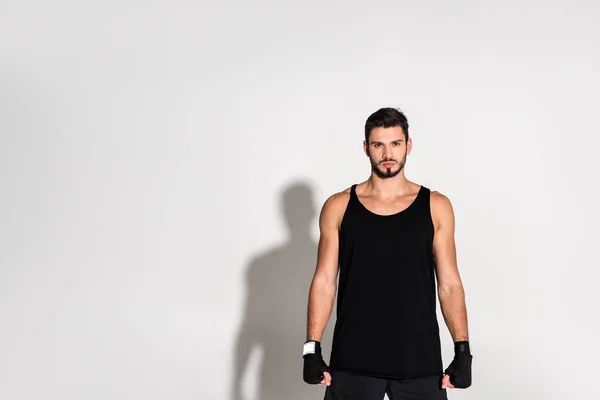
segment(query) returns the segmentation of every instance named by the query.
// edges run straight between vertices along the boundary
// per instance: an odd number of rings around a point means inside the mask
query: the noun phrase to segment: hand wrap
[[[321,346],[320,342],[316,341],[309,341],[304,343],[303,354],[304,363],[303,370],[303,378],[306,383],[313,384],[319,384],[324,378],[324,372],[329,372],[329,368],[325,363],[322,357]]]
[[[445,371],[445,374],[449,375],[451,384],[456,388],[468,388],[472,382],[472,356],[470,353],[469,342],[466,341],[455,342],[454,347],[455,355],[453,360]]]

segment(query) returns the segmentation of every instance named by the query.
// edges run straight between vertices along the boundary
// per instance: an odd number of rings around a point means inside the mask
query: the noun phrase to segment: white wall
[[[361,145],[365,118],[381,106],[401,107],[408,115],[415,148],[407,163],[408,178],[449,195],[456,211],[459,264],[466,289],[474,364],[474,385],[466,391],[450,390],[451,399],[598,399],[598,265],[597,151],[600,78],[600,4],[594,1],[456,2],[354,2],[212,2],[66,2],[2,1],[0,12],[0,399],[78,399],[234,399],[236,382],[242,399],[321,399],[323,387],[310,387],[301,381],[301,346],[304,339],[306,296],[316,257],[317,215],[327,196],[367,177],[370,170]],[[448,331],[442,325],[445,365],[453,351]]]

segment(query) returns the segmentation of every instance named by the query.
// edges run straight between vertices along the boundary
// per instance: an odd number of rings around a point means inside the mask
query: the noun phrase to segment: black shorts
[[[398,380],[384,379],[352,374],[344,372],[332,370],[330,373],[332,378],[331,383],[326,389],[324,400],[383,400],[386,393],[390,400],[447,400],[447,396],[446,389],[441,388],[442,376],[436,376],[421,378]]]

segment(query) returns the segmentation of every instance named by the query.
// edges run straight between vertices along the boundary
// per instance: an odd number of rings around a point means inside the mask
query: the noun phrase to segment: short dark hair
[[[405,136],[405,140],[408,141],[409,135],[409,130],[408,132],[409,125],[406,116],[398,109],[386,107],[378,110],[368,117],[365,124],[365,139],[368,144],[371,131],[375,128],[386,128],[400,126],[402,129]]]

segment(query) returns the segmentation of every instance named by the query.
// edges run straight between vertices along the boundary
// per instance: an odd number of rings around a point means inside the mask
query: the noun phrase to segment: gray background
[[[600,77],[600,4],[595,1],[499,1],[351,2],[225,2],[161,1],[47,2],[35,1],[1,1],[0,7],[0,398],[10,400],[40,399],[299,400],[321,398],[323,388],[304,385],[301,380],[301,348],[304,337],[307,292],[316,259],[317,215],[326,197],[368,177],[369,164],[362,152],[363,120],[380,106],[399,107],[407,113],[415,146],[406,169],[408,178],[447,195],[454,204],[459,263],[466,289],[474,363],[474,385],[467,391],[450,391],[451,399],[599,399],[597,380],[598,355],[598,173],[597,154]],[[453,351],[448,330],[442,327],[445,365]]]

